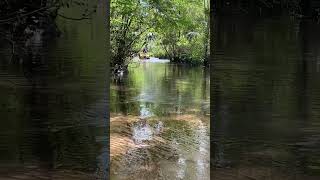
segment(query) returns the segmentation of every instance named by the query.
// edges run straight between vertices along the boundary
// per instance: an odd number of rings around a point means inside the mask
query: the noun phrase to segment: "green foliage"
[[[203,62],[207,55],[206,51],[207,47],[208,11],[208,1],[198,1],[176,0],[171,1],[163,0],[113,0],[111,3],[111,47],[112,61],[111,65],[116,64],[125,64],[126,58],[130,58],[131,54],[138,53],[146,44],[150,52],[153,56],[166,57],[174,61],[186,61]]]
[[[112,47],[111,52],[111,56],[113,60],[113,63],[124,64],[125,58],[130,56],[133,52],[133,47],[150,26],[146,23],[151,22],[148,20],[148,13],[144,9],[144,4],[138,1],[132,0],[127,1],[125,0],[112,0],[111,3],[111,43]]]
[[[178,1],[172,1],[176,3],[172,5],[175,10],[175,14],[171,14],[166,18],[162,20],[158,27],[158,31],[160,35],[160,43],[165,51],[167,57],[174,61],[201,62],[205,59],[206,56],[205,49],[207,45],[204,40],[206,38],[207,20],[205,14],[205,8],[202,1],[185,1],[182,0]]]

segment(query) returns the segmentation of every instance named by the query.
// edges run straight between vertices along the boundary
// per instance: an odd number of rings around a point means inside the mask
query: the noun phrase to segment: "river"
[[[320,85],[319,81],[320,75],[320,38],[319,33],[320,25],[310,21],[299,20],[287,17],[259,19],[249,18],[226,18],[221,19],[216,31],[215,52],[211,77],[212,81],[211,86],[212,147],[212,179],[221,179],[240,180],[253,179],[284,180],[303,179],[307,180],[320,179]]]
[[[210,148],[209,137],[210,133],[209,129],[210,125],[210,80],[209,71],[201,67],[191,67],[172,64],[165,61],[148,61],[132,64],[129,69],[129,74],[121,78],[114,78],[111,84],[110,109],[110,144],[111,168],[110,175],[111,179],[138,179],[142,180],[157,179],[209,179],[210,169]]]
[[[0,179],[107,179],[108,143],[108,112],[107,101],[108,97],[107,74],[106,70],[107,64],[105,53],[106,42],[100,38],[105,37],[104,14],[104,9],[100,3],[96,13],[92,15],[90,20],[74,21],[58,18],[57,25],[61,32],[61,36],[57,38],[44,39],[38,35],[27,42],[30,49],[23,50],[17,49],[15,59],[11,59],[11,44],[2,43],[0,50],[0,161]],[[80,11],[76,6],[69,9],[64,9],[59,12],[69,17],[81,17]],[[17,48],[19,43],[23,47],[26,42],[17,42]]]
[[[208,179],[211,172],[211,179],[223,179],[236,180],[257,179],[288,180],[299,179],[311,180],[320,178],[320,54],[320,26],[309,21],[295,20],[288,17],[269,19],[228,18],[220,20],[217,26],[214,57],[210,71],[202,67],[192,67],[156,61],[136,63],[130,65],[128,74],[120,78],[111,79],[109,106],[105,53],[105,42],[100,39],[105,36],[103,18],[100,8],[94,20],[72,21],[58,19],[57,23],[62,33],[61,37],[49,40],[39,40],[31,42],[32,53],[27,56],[21,52],[17,61],[11,61],[11,44],[0,44],[0,179],[107,179],[108,173],[109,147],[110,149],[110,179]],[[211,149],[209,139],[210,131],[211,126]],[[209,166],[211,153],[211,171]],[[110,120],[110,134],[108,125]]]

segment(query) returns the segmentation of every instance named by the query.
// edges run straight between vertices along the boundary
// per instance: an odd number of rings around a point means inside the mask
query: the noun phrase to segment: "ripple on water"
[[[160,121],[155,117],[141,120],[137,117],[130,117],[137,119],[132,121],[127,119],[130,123],[132,127],[129,133],[121,134],[123,131],[111,134],[111,153],[114,154],[111,159],[111,174],[114,179],[133,179],[133,177],[138,177],[142,179],[148,179],[152,178],[161,179],[170,179],[174,178],[181,179],[188,177],[191,179],[208,179],[209,175],[209,141],[208,124],[202,123],[202,119],[194,115],[187,115],[183,117],[176,116]],[[111,120],[111,129],[114,124]],[[113,117],[116,119],[121,117]],[[121,150],[124,152],[117,152]]]

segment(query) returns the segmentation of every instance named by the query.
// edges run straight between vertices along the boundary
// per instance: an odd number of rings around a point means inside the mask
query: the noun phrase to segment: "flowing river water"
[[[180,65],[176,65],[165,62],[153,60],[147,60],[147,61],[131,65],[128,75],[122,78],[114,78],[111,87],[110,111],[111,115],[110,124],[110,142],[111,170],[110,175],[111,179],[139,179],[143,180],[156,179],[209,179],[210,169],[210,145],[209,141],[210,93],[209,89],[210,85],[209,72],[201,67],[189,67]]]
[[[320,26],[311,22],[282,18],[261,20],[222,18],[216,27],[216,35],[214,61],[210,72],[202,67],[191,67],[158,61],[135,63],[130,66],[129,74],[119,78],[113,78],[110,87],[110,102],[108,95],[105,53],[105,42],[101,40],[105,35],[102,8],[92,20],[73,22],[58,18],[57,23],[62,33],[61,37],[50,40],[35,38],[30,42],[28,52],[16,52],[19,56],[11,59],[11,44],[2,40],[0,47],[0,179],[12,180],[17,179],[29,180],[38,179],[108,179],[110,170],[110,179],[208,179],[211,172],[211,179],[240,180],[260,179],[273,180],[315,180],[320,178],[320,79]],[[209,138],[211,125],[211,149]],[[108,165],[110,149],[110,168]],[[211,171],[209,165],[211,153]],[[110,135],[110,148],[108,140]],[[110,121],[108,116],[110,110]]]

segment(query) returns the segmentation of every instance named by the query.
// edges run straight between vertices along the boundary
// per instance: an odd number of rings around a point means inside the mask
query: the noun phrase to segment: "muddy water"
[[[147,62],[137,63],[131,66],[128,75],[121,78],[114,78],[111,87],[110,111],[111,115],[110,125],[111,179],[143,179],[147,180],[152,179],[188,179],[192,180],[199,179],[209,179],[210,168],[209,165],[210,150],[209,135],[209,97],[209,73],[202,68],[189,67],[170,64],[157,61]]]
[[[212,143],[212,178],[217,179],[240,180],[244,179],[289,180],[305,180],[320,179],[320,82],[319,60],[320,48],[320,38],[319,34],[320,26],[309,21],[301,21],[283,17],[270,19],[226,18],[221,20],[217,26],[213,70],[211,74],[212,81],[212,116],[213,120]]]
[[[92,15],[92,20],[73,21],[57,18],[57,24],[61,32],[61,36],[57,38],[42,39],[38,34],[27,42],[16,42],[16,57],[11,59],[11,45],[2,40],[0,51],[0,179],[24,179],[28,180],[41,179],[106,179],[108,154],[104,151],[108,150],[107,115],[107,98],[108,92],[106,80],[105,42],[100,38],[105,36],[103,6],[99,4],[97,13]],[[81,14],[77,8],[70,7],[69,11],[61,11],[65,16],[74,17],[81,17]],[[28,44],[29,49],[19,47],[26,47],[24,43]]]

